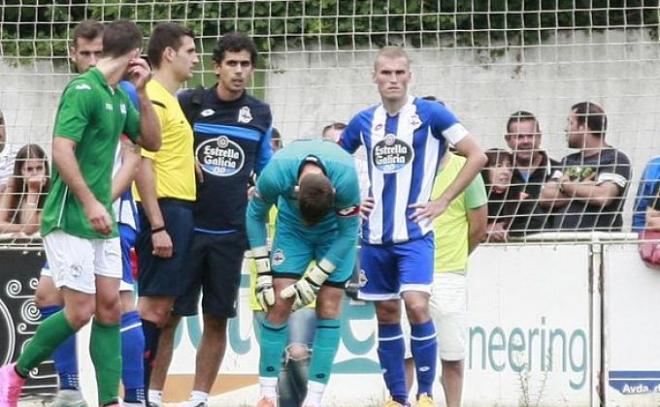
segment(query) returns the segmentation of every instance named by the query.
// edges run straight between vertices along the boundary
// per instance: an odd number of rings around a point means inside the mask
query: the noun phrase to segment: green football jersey
[[[117,237],[117,228],[112,210],[111,191],[113,165],[120,135],[125,134],[135,141],[139,135],[140,125],[139,114],[130,101],[129,96],[120,87],[112,88],[98,69],[94,68],[70,81],[65,89],[60,100],[56,117],[53,137],[66,137],[76,142],[75,154],[82,175],[86,183],[98,201],[104,205],[113,218],[114,225],[110,236],[95,232],[85,215],[83,205],[70,190],[59,174],[57,167],[53,165],[51,189],[45,203],[42,215],[41,233],[43,237],[55,229],[60,229],[69,234],[88,239]]]

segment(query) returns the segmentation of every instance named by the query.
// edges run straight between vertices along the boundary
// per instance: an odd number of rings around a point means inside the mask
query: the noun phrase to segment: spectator
[[[12,145],[7,143],[7,136],[4,115],[0,109],[0,193],[6,189],[8,180],[12,174],[16,152]]]
[[[282,139],[281,134],[278,129],[277,129],[273,127],[272,129],[271,140],[271,146],[273,153],[277,152],[278,151],[283,147],[283,143]]]
[[[336,143],[340,140],[343,130],[348,126],[344,123],[340,122],[334,122],[324,127],[322,131],[322,139],[327,141],[331,141]]]
[[[632,226],[633,231],[640,232],[645,229],[645,225],[650,221],[652,225],[660,221],[660,213],[654,215],[654,212],[658,210],[660,206],[656,199],[660,190],[660,155],[650,160],[645,169],[640,181],[635,202],[635,207],[633,215]]]
[[[529,233],[538,233],[544,229],[548,221],[552,221],[546,208],[540,206],[538,201],[542,187],[551,177],[553,169],[558,167],[559,163],[548,156],[547,152],[540,148],[542,137],[540,126],[538,121],[532,113],[524,111],[518,111],[511,115],[507,123],[507,132],[504,138],[512,153],[513,169],[511,183],[507,195],[506,200],[512,204],[511,222],[508,228],[508,236],[523,236]]]
[[[39,230],[41,211],[49,186],[48,164],[46,154],[42,148],[34,143],[23,146],[18,152],[14,164],[14,171],[7,184],[6,190],[0,201],[0,233],[15,233],[20,232],[30,235],[35,233]]]
[[[647,208],[645,219],[645,229],[651,231],[660,232],[660,196],[656,196],[653,201],[653,205]]]
[[[488,240],[500,242],[506,240],[510,223],[511,205],[507,200],[507,194],[511,183],[512,173],[512,163],[513,159],[510,153],[501,149],[490,149],[485,152],[488,159],[486,165],[482,171],[482,175],[485,183],[488,197]]]
[[[353,154],[354,160],[359,182],[361,199],[364,200],[368,195],[370,183],[369,179],[368,164],[365,151],[361,148]],[[322,131],[322,140],[331,141],[337,143],[341,140],[342,133],[347,126],[345,123],[339,122],[334,122],[324,127]]]
[[[630,161],[626,155],[606,143],[607,118],[603,109],[597,104],[590,102],[582,102],[572,106],[566,130],[569,148],[581,150],[563,158],[559,169],[541,191],[541,204],[556,211],[553,222],[553,229],[563,231],[579,230],[620,231],[623,223],[621,214],[631,174]]]

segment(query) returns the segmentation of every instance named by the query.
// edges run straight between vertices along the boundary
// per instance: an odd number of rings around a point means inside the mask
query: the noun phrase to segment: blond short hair
[[[408,55],[405,50],[398,46],[385,46],[379,50],[376,56],[374,64],[374,70],[377,70],[377,65],[380,58],[394,59],[401,58],[405,58],[408,64],[410,64],[410,59]]]

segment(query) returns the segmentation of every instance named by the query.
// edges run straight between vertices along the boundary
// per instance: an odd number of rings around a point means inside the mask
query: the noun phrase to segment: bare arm
[[[135,180],[136,185],[139,193],[142,206],[149,221],[152,230],[160,229],[166,226],[158,201],[156,185],[156,177],[152,160],[142,156]],[[152,242],[154,250],[153,255],[164,258],[169,258],[172,254],[172,241],[167,231],[164,229],[156,233],[152,233]]]
[[[113,203],[117,199],[128,189],[135,178],[141,161],[140,151],[140,147],[128,140],[123,139],[120,143],[122,162],[119,170],[113,178],[112,185],[112,199]]]
[[[18,219],[13,219],[9,214],[13,212],[10,209],[10,201],[12,194],[16,194],[13,179],[11,179],[7,184],[6,188],[0,199],[0,233],[18,233],[23,231],[23,226],[17,223]]]
[[[652,208],[647,208],[646,215],[646,224],[645,229],[650,230],[656,231],[660,231],[660,211],[656,210]]]
[[[147,150],[154,152],[159,150],[161,146],[162,138],[161,140],[160,122],[154,110],[153,106],[146,93],[144,87],[141,91],[139,88],[137,92],[140,102],[140,136],[135,142]]]
[[[154,110],[146,91],[146,85],[152,76],[148,65],[145,60],[138,58],[130,62],[130,66],[129,73],[136,89],[140,105],[140,135],[136,142],[149,151],[159,151],[162,141],[160,129],[160,122]]]
[[[553,208],[558,208],[566,206],[568,202],[568,197],[559,190],[559,184],[557,180],[551,180],[542,186],[539,198],[539,202],[540,206],[550,209]]]
[[[40,226],[41,216],[41,208],[39,208],[39,200],[44,193],[43,188],[47,181],[47,177],[44,175],[38,175],[25,180],[27,187],[27,192],[23,197],[18,214],[19,222],[23,227],[23,233],[30,235],[38,232]]]
[[[106,208],[98,201],[87,185],[81,173],[75,154],[76,142],[68,138],[56,136],[53,141],[52,149],[53,151],[53,163],[57,168],[61,178],[76,198],[81,202],[86,216],[95,231],[105,234],[111,233],[113,224],[112,219]]]
[[[484,205],[480,207],[468,210],[467,214],[469,227],[469,235],[468,240],[469,244],[468,249],[468,253],[472,253],[480,243],[486,235],[488,214],[488,205]]]
[[[574,199],[578,199],[591,206],[604,207],[612,203],[619,193],[619,187],[612,182],[605,182],[597,185],[594,181],[587,181],[577,182],[563,181],[562,184],[564,190],[564,194]]]
[[[409,206],[416,209],[411,218],[417,222],[426,220],[428,223],[444,212],[453,199],[461,193],[479,173],[487,161],[487,158],[472,135],[467,135],[459,142],[455,146],[460,155],[466,156],[466,161],[463,167],[453,182],[440,197],[433,201],[426,203],[417,203]]]

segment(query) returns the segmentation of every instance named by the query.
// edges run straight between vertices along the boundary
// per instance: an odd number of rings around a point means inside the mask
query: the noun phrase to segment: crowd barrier
[[[591,234],[569,245],[553,240],[553,236],[516,246],[490,245],[480,247],[471,258],[468,276],[469,296],[469,328],[464,397],[465,406],[599,406],[602,398],[607,406],[634,406],[657,405],[660,400],[660,348],[656,343],[660,330],[655,322],[656,310],[660,309],[660,271],[650,269],[640,260],[634,242],[621,243],[604,235]],[[326,399],[329,406],[376,406],[385,399],[385,393],[376,354],[377,341],[374,309],[371,304],[345,298],[340,345]],[[238,317],[229,322],[227,352],[213,394],[219,406],[246,406],[256,401],[259,348],[252,325],[252,312],[249,307],[249,277],[244,274],[241,286]],[[38,253],[0,252],[11,276],[4,285],[0,314],[2,327],[1,343],[11,343],[6,338],[17,338],[15,346],[3,347],[3,360],[13,359],[36,325],[38,319],[30,298],[36,275],[43,259]],[[166,400],[181,401],[188,395],[194,370],[194,354],[201,337],[201,317],[186,318],[177,332],[174,356],[166,389]],[[91,363],[85,354],[89,332],[84,330],[80,339],[81,381],[87,399],[95,400],[95,387]],[[36,371],[29,392],[53,386],[52,367],[46,365]],[[436,393],[441,399],[442,391],[438,383]]]
[[[34,333],[40,321],[40,314],[34,303],[34,291],[37,285],[39,274],[44,262],[45,257],[41,250],[22,250],[0,250],[0,364],[6,364],[16,359],[24,346]],[[57,381],[52,362],[46,362],[31,372],[31,376],[24,389],[24,393],[31,395],[53,394],[57,388]]]

